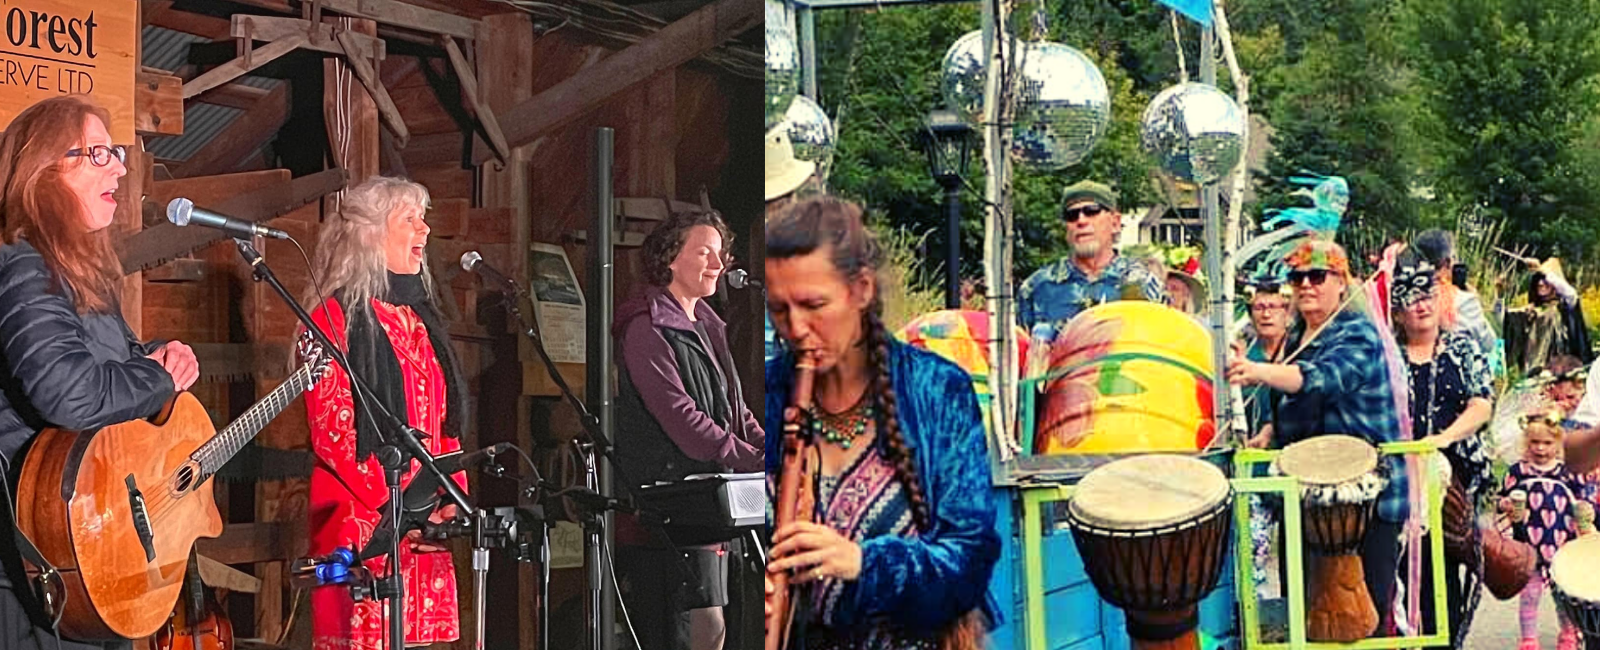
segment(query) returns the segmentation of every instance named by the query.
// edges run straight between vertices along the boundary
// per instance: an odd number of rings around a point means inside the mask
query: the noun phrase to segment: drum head
[[[1282,474],[1296,478],[1302,483],[1311,486],[1332,486],[1346,484],[1372,472],[1377,468],[1378,456],[1377,449],[1363,439],[1342,435],[1324,435],[1293,443],[1284,449],[1277,460],[1277,466]]]
[[[1600,535],[1590,534],[1568,541],[1555,555],[1551,563],[1550,578],[1564,592],[1575,599],[1591,603],[1600,603],[1600,577],[1594,569],[1600,566]]]
[[[1072,514],[1082,522],[1102,529],[1118,531],[1137,531],[1164,527],[1195,519],[1225,501],[1230,493],[1230,484],[1220,469],[1202,460],[1178,455],[1152,454],[1118,460],[1093,470],[1080,481],[1069,505]]]

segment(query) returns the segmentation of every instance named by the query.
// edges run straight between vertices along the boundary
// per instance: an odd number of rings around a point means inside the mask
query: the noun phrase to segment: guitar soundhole
[[[190,490],[194,483],[194,470],[192,466],[184,466],[178,470],[174,484],[175,491],[181,494]]]

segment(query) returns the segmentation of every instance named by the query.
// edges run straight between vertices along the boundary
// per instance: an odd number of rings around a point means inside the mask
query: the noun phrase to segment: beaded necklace
[[[812,409],[811,426],[813,435],[819,436],[827,442],[840,445],[844,449],[850,449],[855,439],[865,434],[867,427],[875,418],[876,409],[867,399],[870,390],[865,390],[855,403],[840,413],[829,413],[814,403]]]

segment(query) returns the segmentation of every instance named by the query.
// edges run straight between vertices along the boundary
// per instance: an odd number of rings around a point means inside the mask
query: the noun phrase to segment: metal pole
[[[614,141],[613,128],[596,128],[593,177],[595,203],[588,255],[592,301],[588,303],[587,319],[589,340],[586,349],[588,368],[587,397],[600,424],[601,433],[607,441],[615,441],[611,371],[613,364],[613,347],[610,333],[613,317],[613,267],[614,197],[613,179]],[[615,588],[604,579],[608,573],[603,566],[605,555],[601,550],[612,546],[612,512],[599,513],[600,528],[589,533],[588,569],[593,617],[592,646],[596,650],[611,650],[615,647],[614,618]],[[611,467],[596,445],[590,445],[588,460],[590,489],[607,497],[612,496]]]
[[[947,231],[946,272],[947,293],[946,300],[946,309],[959,309],[961,305],[960,260],[960,220],[961,216],[960,193],[960,186],[959,182],[946,184]]]
[[[802,93],[807,97],[813,100],[819,99],[817,93],[814,10],[809,5],[799,5],[797,8],[798,28],[800,47],[802,79]]]
[[[1222,243],[1222,226],[1219,215],[1219,186],[1214,182],[1201,187],[1201,217],[1204,225],[1206,253],[1204,260],[1205,273],[1210,284],[1210,307],[1209,312],[1213,362],[1213,411],[1218,435],[1226,435],[1232,421],[1230,391],[1225,377],[1229,346],[1228,322],[1232,314],[1228,300],[1231,287],[1222,286],[1224,275],[1222,267],[1227,256]],[[1202,84],[1216,85],[1215,25],[1207,23],[1202,30],[1199,70]]]

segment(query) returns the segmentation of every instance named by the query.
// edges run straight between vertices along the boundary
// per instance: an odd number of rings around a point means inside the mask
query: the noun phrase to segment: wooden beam
[[[227,200],[204,206],[237,219],[253,222],[262,222],[280,216],[342,188],[349,182],[345,170],[334,168],[253,191],[240,193]],[[119,240],[115,245],[125,274],[156,267],[165,262],[190,253],[226,237],[221,230],[191,227],[180,227],[167,223],[143,230],[136,235]]]
[[[205,279],[209,264],[203,260],[191,259],[179,259],[146,272],[144,279],[149,282],[166,283],[187,283],[198,282]]]
[[[243,56],[218,66],[185,83],[183,87],[183,97],[187,99],[228,82],[307,44],[309,38],[303,33],[284,37],[260,48],[254,50]]]
[[[323,63],[323,95],[326,99],[323,110],[330,155],[333,165],[348,171],[351,178],[358,183],[378,173],[381,167],[380,158],[379,134],[382,130],[376,103],[368,93],[351,92],[350,68],[339,60],[325,59]],[[350,29],[370,35],[376,34],[376,23],[370,20],[358,19],[350,21]],[[337,209],[336,199],[324,203],[324,214],[332,215]],[[328,23],[343,22],[339,17],[325,15],[321,20]],[[346,101],[341,106],[340,97]]]
[[[185,162],[172,171],[175,177],[179,178],[231,172],[236,165],[271,139],[287,120],[290,110],[289,83],[283,81],[270,91],[256,106],[238,117]]]
[[[321,0],[321,5],[324,9],[362,18],[370,19],[380,23],[398,26],[436,34],[444,34],[473,41],[477,36],[478,21],[453,14],[420,7],[393,0]]]
[[[230,21],[209,15],[171,9],[172,2],[163,2],[150,7],[151,11],[144,19],[146,25],[155,26],[202,37],[211,40],[226,38]]]
[[[270,90],[246,85],[239,83],[227,83],[214,88],[193,98],[194,101],[244,110],[250,110],[254,108],[269,94]]]
[[[225,564],[244,564],[273,561],[289,561],[304,555],[309,543],[303,519],[279,522],[226,524],[221,535],[215,538],[197,540],[196,545],[198,552],[218,562]]]
[[[452,36],[440,36],[440,40],[457,75],[469,110],[479,120],[497,157],[503,164],[510,155],[510,149],[492,109],[483,101],[476,78]]]
[[[507,140],[512,147],[529,143],[551,130],[562,126],[630,87],[659,73],[682,65],[735,36],[759,25],[764,18],[761,8],[748,0],[718,0],[663,28],[649,37],[583,70],[504,113]],[[475,148],[473,162],[479,165],[492,155],[487,149]]]
[[[420,135],[414,136],[401,151],[402,156],[408,160],[407,166],[420,166],[431,163],[456,162],[461,160],[465,151],[464,135],[459,132]]]
[[[347,34],[361,56],[374,60],[383,60],[387,56],[385,44],[381,39],[364,34],[347,32],[329,23],[314,23],[298,18],[259,16],[236,14],[231,19],[230,34],[235,38],[249,38],[255,41],[276,41],[295,34],[309,35],[314,24],[318,33],[315,38],[310,38],[303,48],[333,54],[343,55],[347,51],[334,41],[336,32]]]
[[[409,132],[399,111],[368,59],[360,55],[357,45],[348,31],[342,30],[336,32],[337,41],[344,49],[346,62],[373,98],[380,116],[399,140],[399,146],[404,147],[410,136]]]
[[[182,80],[174,76],[141,72],[136,75],[135,111],[135,130],[141,135],[181,135],[183,131],[184,105],[182,95]]]

